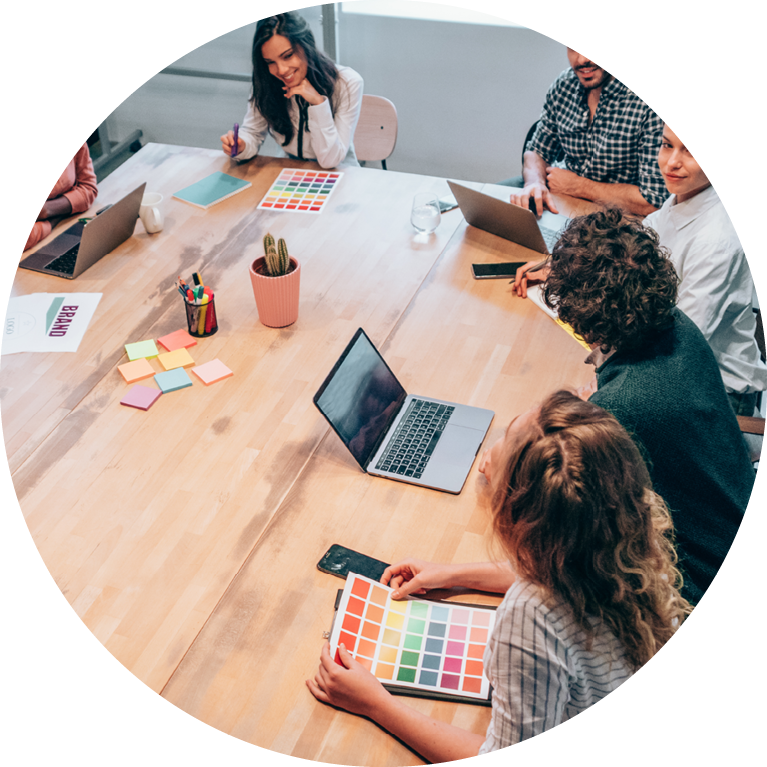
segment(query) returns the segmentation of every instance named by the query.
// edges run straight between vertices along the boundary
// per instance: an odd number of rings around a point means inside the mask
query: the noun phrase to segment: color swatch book
[[[216,172],[175,193],[173,197],[205,209],[234,195],[252,186],[249,181],[242,180],[221,172]]]
[[[329,171],[320,171],[284,168],[264,197],[258,207],[260,209],[301,212],[320,214],[344,173]]]
[[[415,599],[396,601],[391,598],[392,589],[358,574],[350,573],[340,598],[330,640],[330,654],[339,662],[337,655],[338,644],[343,643],[348,651],[392,692],[486,704],[490,703],[491,688],[483,668],[483,655],[496,618],[495,608]]]

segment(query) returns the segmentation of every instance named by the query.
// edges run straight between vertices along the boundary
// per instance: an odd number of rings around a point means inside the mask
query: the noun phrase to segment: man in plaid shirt
[[[546,209],[558,212],[550,194],[564,194],[593,201],[602,201],[620,206],[629,212],[645,216],[661,206],[668,195],[657,161],[663,128],[663,121],[626,86],[582,55],[568,48],[568,58],[571,68],[559,76],[549,90],[537,128],[524,153],[523,188],[519,195],[511,195],[511,202],[526,208],[532,199],[538,216]],[[564,154],[565,168],[552,166]]]

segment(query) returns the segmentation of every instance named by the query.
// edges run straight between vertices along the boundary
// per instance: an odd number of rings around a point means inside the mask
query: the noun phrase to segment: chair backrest
[[[394,149],[397,137],[398,120],[396,108],[391,101],[383,97],[371,95],[363,95],[360,115],[354,136],[354,148],[359,161],[383,161],[390,156]]]

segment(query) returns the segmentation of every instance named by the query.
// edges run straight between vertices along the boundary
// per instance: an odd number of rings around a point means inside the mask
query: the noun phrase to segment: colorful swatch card
[[[390,599],[393,589],[357,574],[349,573],[340,601],[330,640],[331,655],[340,663],[337,654],[338,645],[343,643],[348,651],[389,689],[421,693],[427,697],[457,696],[487,703],[490,696],[490,684],[484,673],[483,660],[484,650],[495,623],[495,609],[413,599],[398,601]]]
[[[233,375],[233,372],[223,363],[220,360],[216,359],[190,369],[206,386],[224,379]]]
[[[135,385],[129,391],[121,400],[120,404],[146,411],[151,407],[162,394],[162,392],[156,389],[147,387],[140,385]]]
[[[174,351],[178,349],[190,347],[196,345],[197,341],[184,329],[180,329],[170,334],[164,336],[158,339],[159,343],[168,351]]]
[[[147,359],[142,357],[136,360],[118,366],[118,370],[121,374],[127,383],[132,383],[153,376],[155,371]]]
[[[184,367],[194,364],[194,360],[186,348],[182,348],[170,352],[158,354],[158,360],[165,370]]]
[[[142,358],[147,358],[156,357],[159,353],[154,340],[144,340],[146,341],[137,342],[125,345],[125,349],[130,361]]]
[[[333,171],[296,169],[284,168],[257,208],[261,209],[298,212],[320,214],[344,173]]]
[[[194,385],[186,372],[183,368],[176,368],[168,371],[156,374],[153,378],[164,394]]]

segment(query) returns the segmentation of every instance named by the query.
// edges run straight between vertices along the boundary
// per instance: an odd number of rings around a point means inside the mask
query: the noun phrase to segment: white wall
[[[341,63],[356,69],[365,79],[365,92],[389,97],[399,109],[399,135],[396,149],[387,164],[393,170],[481,181],[495,181],[520,173],[521,144],[529,127],[538,117],[546,88],[567,65],[564,46],[526,28],[340,14],[338,41]],[[250,91],[248,83],[158,74],[124,101],[108,119],[111,138],[119,140],[135,128],[143,130],[143,141],[206,147],[220,147],[219,136],[244,116]],[[249,74],[254,23],[212,41],[176,61],[178,66]],[[322,40],[320,6],[301,11],[310,22],[318,42]],[[270,141],[261,151],[266,154],[280,155],[276,142]]]

